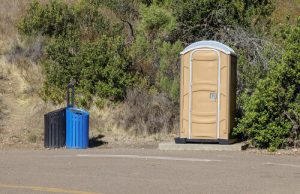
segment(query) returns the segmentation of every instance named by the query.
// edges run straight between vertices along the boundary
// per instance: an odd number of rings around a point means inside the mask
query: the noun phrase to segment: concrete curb
[[[165,142],[163,143],[159,143],[159,150],[165,150],[163,151],[174,150],[180,150],[199,151],[241,151],[247,149],[248,145],[249,144],[243,143],[245,142],[227,145],[213,144],[175,144],[175,142]]]

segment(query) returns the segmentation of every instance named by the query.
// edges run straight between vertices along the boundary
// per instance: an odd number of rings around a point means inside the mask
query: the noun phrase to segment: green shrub
[[[45,81],[42,93],[45,100],[50,99],[56,102],[62,102],[65,97],[65,92],[67,84],[71,81],[75,81],[78,103],[80,106],[89,107],[94,95],[111,100],[119,100],[123,98],[127,86],[131,85],[133,78],[129,69],[132,60],[128,56],[128,48],[121,34],[122,24],[111,23],[105,19],[97,6],[86,1],[81,1],[69,4],[55,0],[42,6],[35,0],[30,6],[26,14],[19,24],[19,30],[24,34],[30,36],[41,34],[47,37],[47,41],[42,62],[45,74]]]
[[[152,5],[148,7],[142,6],[141,11],[140,9],[142,19],[141,19],[139,28],[150,36],[154,34],[161,33],[162,35],[167,33],[167,34],[175,28],[175,19],[171,12],[161,6],[157,4],[152,4]]]
[[[180,41],[171,42],[169,37],[176,26],[175,18],[172,14],[172,12],[168,7],[168,3],[156,2],[147,7],[142,5],[140,12],[140,22],[137,28],[137,36],[131,48],[131,55],[133,59],[134,65],[140,68],[142,74],[150,77],[150,81],[159,92],[163,92],[168,98],[177,103],[179,99],[179,77],[180,72],[179,59],[179,54],[183,47]]]
[[[162,46],[158,48],[159,62],[159,66],[157,76],[157,80],[159,80],[158,84],[158,88],[160,88],[163,92],[167,94],[167,95],[172,101],[177,102],[179,101],[180,79],[179,53],[183,50],[182,44],[179,40],[173,44],[167,42],[163,42]]]
[[[200,0],[196,1],[178,0],[172,0],[171,3],[173,14],[176,18],[177,26],[174,36],[184,42],[192,42],[201,39],[216,39],[215,35],[221,30],[234,26],[250,27],[252,23],[253,28],[260,23],[266,23],[267,18],[272,12],[274,8],[272,0],[261,0],[257,1],[245,0]]]
[[[97,8],[86,1],[79,1],[78,3],[68,4],[62,1],[52,0],[44,5],[40,4],[38,1],[34,0],[31,4],[25,15],[21,20],[18,26],[20,32],[24,34],[32,36],[33,35],[60,36],[68,37],[73,34],[79,33],[86,38],[90,38],[96,34],[109,29],[107,23]]]
[[[250,96],[244,96],[243,103],[243,108],[245,111],[245,115],[240,121],[235,132],[244,134],[246,138],[249,138],[254,145],[258,147],[274,149],[292,145],[294,146],[298,146],[299,140],[300,107],[299,103],[300,97],[300,17],[298,25],[286,32],[287,39],[285,44],[286,50],[281,61],[275,61],[270,65],[270,69],[265,79],[260,80],[254,93]]]
[[[92,42],[77,42],[73,40],[61,38],[56,39],[48,45],[46,51],[49,58],[44,63],[46,77],[46,81],[44,89],[44,93],[45,97],[49,97],[54,100],[62,101],[64,96],[60,91],[65,91],[66,86],[71,80],[75,80],[77,92],[82,95],[78,98],[82,105],[87,106],[90,102],[93,95],[103,98],[107,98],[113,100],[117,100],[123,98],[126,87],[132,83],[133,77],[128,70],[129,66],[129,62],[127,50],[124,44],[124,40],[120,37],[110,38],[112,37],[103,36],[102,37]]]

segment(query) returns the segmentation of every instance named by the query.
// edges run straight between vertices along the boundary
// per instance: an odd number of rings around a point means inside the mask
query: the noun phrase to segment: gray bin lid
[[[215,49],[224,52],[226,54],[232,55],[236,55],[236,54],[233,49],[228,46],[216,41],[199,41],[194,43],[193,43],[186,47],[180,54],[184,54],[190,51],[195,49],[208,48]]]

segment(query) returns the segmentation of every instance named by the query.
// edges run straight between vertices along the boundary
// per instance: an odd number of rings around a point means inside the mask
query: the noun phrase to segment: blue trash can
[[[66,147],[70,149],[83,149],[88,148],[89,144],[89,113],[86,111],[81,109],[70,107],[66,109]]]

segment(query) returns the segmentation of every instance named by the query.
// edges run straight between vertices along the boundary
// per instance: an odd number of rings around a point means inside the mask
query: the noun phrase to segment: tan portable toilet
[[[187,46],[181,53],[181,80],[180,103],[180,137],[174,139],[176,143],[201,142],[214,142],[222,144],[228,144],[231,142],[230,137],[230,133],[234,126],[234,122],[236,111],[236,86],[237,58],[233,49],[219,42],[213,41],[200,41]]]

